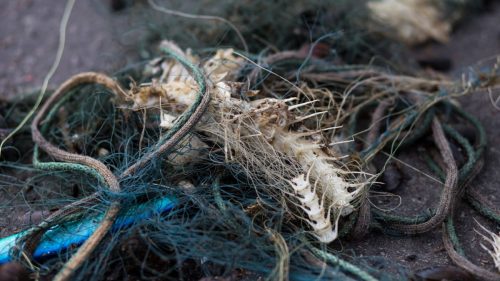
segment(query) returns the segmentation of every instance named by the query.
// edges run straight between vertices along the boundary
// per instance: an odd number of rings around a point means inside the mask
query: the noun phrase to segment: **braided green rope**
[[[459,170],[459,184],[462,184],[469,176],[473,168],[477,161],[476,155],[476,151],[472,147],[466,138],[462,136],[454,129],[444,124],[443,128],[446,134],[448,135],[458,142],[466,151],[468,160],[466,164]],[[386,214],[380,211],[374,210],[375,214],[378,219],[387,222],[391,223],[410,224],[422,223],[430,219],[434,215],[434,211],[430,210],[429,214],[421,214],[414,217],[409,217],[397,215],[392,215]],[[424,158],[429,167],[439,176],[441,180],[444,180],[445,175],[441,168],[437,164],[429,155],[424,154]]]
[[[94,169],[85,165],[68,163],[60,162],[41,162],[38,160],[39,154],[39,147],[35,145],[33,155],[33,166],[38,169],[46,170],[61,171],[65,171],[80,172],[91,176],[97,179],[100,184],[105,184],[104,178]]]
[[[499,213],[484,205],[484,203],[471,196],[467,194],[466,198],[469,204],[477,211],[482,215],[487,218],[497,223],[498,224],[500,224],[500,217]]]
[[[466,164],[460,169],[459,173],[460,183],[463,184],[468,178],[474,167],[484,151],[484,147],[486,146],[486,134],[484,128],[480,122],[474,117],[457,107],[453,107],[462,117],[467,119],[474,126],[478,133],[478,143],[476,151],[474,149],[467,139],[460,135],[456,130],[451,127],[446,125],[443,127],[447,133],[465,149],[468,160]],[[497,223],[500,223],[500,215],[482,202],[473,197],[470,193],[466,193],[466,198],[472,207],[482,215],[491,220]],[[435,173],[442,179],[444,179],[444,173],[434,160],[427,155],[423,155],[427,164],[431,169]]]
[[[478,144],[476,146],[476,153],[477,157],[482,155],[487,144],[487,137],[486,132],[483,126],[478,119],[473,116],[462,109],[454,105],[451,105],[454,111],[458,114],[463,118],[472,124],[477,131],[478,140]]]
[[[460,145],[464,148],[467,156],[467,161],[459,171],[459,182],[462,183],[467,179],[475,165],[478,160],[478,153],[474,149],[468,140],[464,137],[457,131],[453,128],[447,125],[444,125],[443,128],[446,133],[456,141]]]
[[[476,151],[467,139],[450,126],[444,124],[443,128],[446,134],[455,140],[458,144],[464,148],[467,157],[467,161],[459,171],[459,184],[463,184],[469,177],[482,154],[486,145],[486,134],[483,126],[477,119],[461,109],[451,104],[452,103],[443,103],[450,107],[462,117],[471,123],[476,129],[478,136],[478,143]],[[378,219],[387,222],[393,223],[412,224],[424,222],[430,217],[424,213],[413,218],[397,215],[389,215],[374,209],[375,217]],[[441,180],[444,180],[445,175],[441,168],[437,164],[429,155],[424,154],[424,159],[433,172],[434,172],[439,176]],[[495,212],[482,205],[479,209],[481,213],[486,214],[491,218],[495,218]],[[478,207],[480,206],[477,203],[472,205]]]
[[[55,162],[41,162],[39,159],[39,146],[35,143],[34,147],[33,156],[33,166],[38,169],[47,170],[55,170],[68,171],[81,172],[88,175],[92,176],[98,180],[100,184],[106,185],[106,182],[103,176],[94,169],[85,165],[75,163]],[[68,101],[71,96],[75,94],[78,90],[74,90],[69,92],[64,97],[59,100],[49,112],[41,128],[41,132],[45,133],[52,119],[64,103]]]
[[[182,55],[178,54],[171,50],[165,47],[161,47],[161,51],[172,57],[183,65],[191,71],[194,78],[199,87],[198,92],[194,101],[192,105],[182,115],[178,117],[174,125],[160,140],[158,146],[162,144],[165,140],[170,139],[172,135],[180,129],[184,125],[200,104],[206,91],[206,87],[207,87],[204,75],[200,68],[199,68],[194,65]]]
[[[471,157],[471,153],[476,158],[469,161],[459,170],[460,176],[460,184],[463,184],[467,179],[471,171],[474,167],[478,160],[477,157],[477,149],[475,152],[472,148],[467,139],[464,138],[451,128],[446,129],[451,132],[450,129],[458,134],[453,138],[462,138],[463,143],[469,157]],[[470,193],[466,193],[466,198],[472,207],[482,215],[491,220],[497,223],[500,223],[500,216],[498,212],[494,211],[482,202],[473,197]],[[424,155],[425,162],[433,172],[438,175],[441,180],[445,179],[444,178],[444,173],[434,160],[428,155]]]
[[[444,172],[438,164],[429,154],[422,154],[422,156],[427,165],[431,170],[434,173],[438,176],[441,181],[444,181],[445,177],[445,173]]]
[[[366,281],[377,281],[377,279],[372,276],[368,273],[364,271],[360,268],[336,256],[316,248],[311,246],[310,248],[313,253],[317,256],[334,265],[336,265],[344,271],[349,273],[357,277],[361,280]]]
[[[373,210],[374,215],[377,219],[387,223],[413,224],[417,224],[426,222],[427,221],[435,215],[435,211],[431,209],[427,209],[429,210],[425,213],[421,214],[411,217],[397,215],[387,214],[382,211],[377,210]]]
[[[460,244],[454,225],[452,216],[450,215],[445,222],[449,237],[452,242],[453,245],[456,250],[460,255],[464,256],[465,254],[463,249],[460,245]]]

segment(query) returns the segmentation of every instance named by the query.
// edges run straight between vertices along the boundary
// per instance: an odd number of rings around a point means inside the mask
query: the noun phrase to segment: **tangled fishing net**
[[[395,280],[407,278],[410,272],[398,268],[389,273],[379,270],[367,261],[336,252],[328,245],[340,239],[360,238],[371,230],[400,235],[415,235],[443,226],[445,247],[453,261],[480,278],[495,280],[499,275],[471,263],[464,256],[453,225],[453,213],[462,194],[484,215],[498,223],[498,213],[468,184],[481,169],[483,152],[486,145],[484,130],[479,122],[460,108],[455,98],[498,84],[498,66],[455,82],[429,77],[419,77],[400,73],[386,66],[342,63],[330,54],[318,54],[319,40],[302,49],[276,50],[255,55],[246,51],[229,48],[210,50],[183,49],[172,40],[154,44],[155,57],[110,76],[93,72],[81,73],[70,78],[46,98],[27,129],[3,150],[3,157],[16,159],[16,149],[23,150],[20,139],[31,135],[34,147],[31,156],[5,162],[0,166],[5,172],[23,168],[21,177],[2,176],[2,193],[17,188],[33,190],[36,198],[21,198],[23,193],[11,192],[11,208],[22,208],[16,203],[22,200],[30,207],[28,229],[0,240],[0,262],[18,261],[38,277],[62,280],[142,279],[165,280],[190,280],[218,276],[246,280],[310,280],[321,279],[358,280]],[[386,165],[377,167],[375,159],[386,159],[424,139],[431,140],[435,148],[426,160],[444,184],[438,206],[428,213],[405,217],[383,211],[369,203],[370,193]],[[27,113],[33,101],[26,97],[2,115],[11,123],[18,123]],[[458,166],[449,144],[462,146],[466,162]],[[466,139],[455,127],[464,123],[474,126],[474,139]]]

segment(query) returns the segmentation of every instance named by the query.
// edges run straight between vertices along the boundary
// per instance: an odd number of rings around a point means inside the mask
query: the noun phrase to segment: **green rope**
[[[397,215],[387,214],[382,211],[378,210],[374,210],[373,212],[376,218],[385,222],[390,223],[411,224],[416,224],[423,223],[427,221],[435,215],[435,211],[431,209],[428,209],[427,213],[420,214],[416,216],[412,217],[403,216]]]
[[[460,115],[466,118],[475,126],[479,136],[479,145],[477,150],[475,150],[467,139],[458,133],[459,132],[447,125],[443,126],[444,132],[464,148],[467,156],[467,161],[459,171],[459,184],[463,184],[470,175],[482,152],[482,148],[486,145],[485,138],[486,135],[482,126],[475,118],[462,111],[461,110]],[[430,214],[421,214],[414,217],[409,217],[397,215],[392,215],[386,214],[380,211],[374,210],[375,216],[378,220],[391,223],[408,224],[422,223],[430,219],[435,214],[431,209]],[[436,162],[428,155],[424,153],[424,159],[431,170],[439,176],[441,180],[444,180],[445,174]],[[492,213],[492,210],[485,210],[484,213]],[[453,109],[459,109],[455,107]]]
[[[485,130],[481,123],[474,117],[460,108],[450,103],[445,103],[446,106],[450,106],[457,114],[472,124],[477,132],[478,142],[475,149],[466,138],[453,128],[447,125],[443,126],[445,133],[457,142],[466,152],[467,161],[459,171],[459,184],[463,185],[471,175],[475,166],[484,152],[487,142],[487,138]],[[374,209],[375,218],[386,222],[406,224],[412,224],[424,222],[430,218],[427,214],[419,215],[413,218],[395,215],[389,215]],[[497,212],[486,206],[481,202],[477,200],[468,193],[467,198],[471,206],[484,216],[500,224],[500,217]],[[429,155],[424,154],[424,159],[431,170],[438,175],[441,180],[444,180],[445,176],[444,172],[434,160]],[[448,225],[451,239],[457,241],[455,232],[451,221]],[[454,244],[458,245],[458,242]]]
[[[103,176],[94,169],[85,165],[75,163],[55,162],[41,162],[39,159],[39,146],[35,143],[34,147],[33,156],[33,166],[38,169],[47,170],[57,170],[68,171],[81,172],[88,175],[92,176],[98,180],[100,184],[106,185],[106,182]],[[69,92],[64,97],[59,100],[49,112],[46,118],[44,123],[41,128],[41,133],[45,133],[49,126],[50,122],[63,104],[68,101],[71,96],[77,93],[77,89]]]
[[[446,220],[446,226],[448,234],[453,245],[456,250],[460,255],[464,256],[465,254],[463,249],[460,244],[454,225],[452,216],[449,216]]]
[[[438,176],[441,181],[444,181],[446,176],[444,172],[434,159],[428,154],[422,154],[422,156],[427,165],[431,170],[434,173]]]
[[[487,139],[485,130],[481,123],[473,116],[469,114],[462,109],[451,104],[452,109],[458,113],[463,118],[470,122],[476,129],[478,137],[478,143],[475,150],[467,139],[462,136],[455,130],[451,127],[447,125],[443,126],[447,134],[454,138],[465,150],[467,155],[468,161],[459,171],[459,179],[462,184],[469,177],[470,173],[484,152],[484,148],[486,147]],[[481,214],[487,218],[497,223],[500,223],[500,215],[495,211],[476,199],[468,193],[466,193],[466,198],[472,207]],[[431,169],[443,179],[444,179],[444,174],[440,167],[429,156],[425,155],[427,163]]]
[[[447,125],[443,125],[443,128],[446,134],[447,134],[455,140],[460,145],[464,148],[466,153],[467,161],[459,171],[459,184],[463,184],[471,173],[478,160],[478,153],[474,149],[468,140],[464,137],[457,131],[451,127]]]
[[[161,137],[154,149],[160,146],[166,141],[170,139],[180,128],[184,126],[187,121],[196,110],[200,104],[202,100],[206,90],[206,84],[203,72],[199,68],[194,65],[187,59],[183,56],[178,54],[171,50],[165,47],[161,47],[160,50],[168,55],[172,57],[183,65],[191,71],[194,78],[199,87],[198,92],[194,101],[192,105],[181,115],[177,119],[177,120],[173,126],[165,135]]]
[[[453,138],[455,140],[461,145],[463,146],[467,153],[468,162],[459,170],[459,184],[463,183],[471,173],[473,168],[477,161],[476,153],[470,144],[467,139],[462,136],[455,130],[451,126],[444,125],[443,128],[446,134]],[[421,214],[414,217],[409,217],[397,215],[392,215],[386,214],[380,211],[374,211],[377,218],[380,220],[391,223],[408,224],[424,223],[424,222],[429,220],[436,213],[432,210],[427,214]],[[437,164],[428,154],[424,154],[424,158],[426,162],[433,172],[435,172],[439,176],[441,180],[444,180],[445,175],[441,168]]]
[[[472,124],[477,131],[478,140],[478,144],[476,146],[476,156],[482,156],[482,155],[487,144],[487,135],[485,130],[483,126],[478,119],[466,112],[462,109],[454,105],[451,105],[454,111],[456,112],[463,118]]]
[[[357,277],[361,280],[368,281],[377,281],[377,279],[372,276],[368,273],[364,271],[360,268],[336,256],[324,251],[311,246],[310,248],[313,253],[317,256],[334,265],[338,266],[340,268],[344,271],[349,273]]]
[[[497,212],[486,206],[480,201],[476,200],[473,196],[467,195],[466,198],[469,204],[477,211],[482,215],[487,218],[497,223],[498,224],[500,224],[500,216]]]
[[[462,145],[465,149],[467,153],[468,160],[466,164],[459,170],[459,176],[460,184],[464,184],[478,160],[479,155],[478,151],[473,149],[468,140],[461,136],[457,131],[450,127],[445,125],[443,127],[447,133],[452,135],[454,139]],[[500,223],[500,215],[484,204],[476,199],[468,193],[466,193],[466,198],[472,207],[482,215],[491,220],[497,223]],[[430,169],[439,176],[441,180],[444,180],[445,175],[441,168],[437,164],[430,156],[424,155],[425,160]]]
[[[104,178],[94,169],[84,165],[78,164],[59,162],[41,162],[38,160],[39,150],[38,146],[35,145],[33,155],[33,167],[44,170],[61,171],[65,171],[80,172],[94,177],[98,180],[100,184],[106,184]]]

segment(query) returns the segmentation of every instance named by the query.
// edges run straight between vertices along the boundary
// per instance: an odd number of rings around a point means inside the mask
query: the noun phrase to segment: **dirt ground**
[[[0,14],[0,98],[10,97],[39,88],[54,59],[57,46],[59,22],[64,8],[63,2],[56,0],[37,1],[31,0],[4,1]],[[72,75],[84,71],[96,71],[111,72],[136,59],[129,50],[128,44],[133,39],[128,32],[129,15],[125,13],[114,13],[110,11],[106,1],[90,1],[77,1],[69,22],[65,52],[59,67],[50,83],[50,87],[55,87]],[[451,67],[445,74],[458,79],[479,61],[500,54],[500,3],[493,4],[485,11],[467,20],[458,26],[449,43],[444,45],[430,44],[416,48],[413,52],[416,58],[432,59],[436,58],[449,60]],[[377,233],[372,233],[361,241],[341,241],[335,248],[348,255],[365,256],[381,256],[413,269],[420,269],[438,265],[452,264],[442,245],[440,229],[415,237],[392,237]],[[495,146],[500,143],[500,113],[491,103],[487,93],[481,92],[464,97],[461,101],[465,110],[479,118],[486,128],[488,136],[488,144],[485,167],[472,185],[482,191],[495,206],[500,206],[500,170],[500,148]],[[397,211],[409,214],[419,213],[436,204],[441,187],[430,179],[403,165],[401,169],[403,176],[403,182],[395,192],[402,197],[402,207]],[[464,202],[457,216],[458,233],[469,258],[476,263],[492,269],[493,265],[491,260],[480,248],[481,238],[473,230],[475,226],[474,218],[490,229],[494,229],[494,225],[483,219]],[[415,151],[400,155],[401,160],[411,163],[423,172],[429,172]],[[0,229],[6,229],[12,220],[2,219],[0,223]],[[485,63],[491,65],[494,60],[490,60]],[[492,94],[498,96],[500,92]]]

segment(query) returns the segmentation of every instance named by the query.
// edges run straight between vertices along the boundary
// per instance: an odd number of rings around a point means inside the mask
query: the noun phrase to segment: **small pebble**
[[[412,261],[410,262],[416,261],[417,257],[417,255],[415,254],[410,254],[412,255],[408,255],[406,258],[407,261]]]
[[[185,190],[185,191],[189,193],[193,193],[196,189],[193,183],[187,180],[182,180],[177,183],[177,185],[181,188]]]
[[[104,157],[109,155],[109,150],[108,150],[104,148],[99,148],[98,151],[98,156],[100,157]]]

